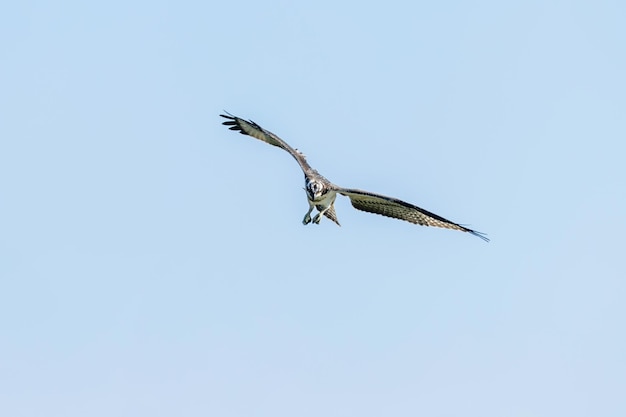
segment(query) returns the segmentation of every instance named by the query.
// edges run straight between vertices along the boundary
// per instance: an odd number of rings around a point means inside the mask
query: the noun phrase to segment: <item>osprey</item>
[[[273,133],[264,129],[253,121],[241,119],[227,112],[219,116],[229,119],[222,124],[230,127],[229,129],[255,138],[285,150],[298,162],[305,176],[305,187],[309,208],[302,221],[306,225],[312,222],[316,224],[320,223],[323,215],[339,225],[334,207],[334,203],[337,194],[349,197],[354,208],[360,210],[406,221],[419,225],[439,227],[467,232],[489,242],[489,240],[483,233],[475,231],[416,206],[398,199],[357,189],[342,188],[330,182],[309,165],[303,153],[293,148]],[[312,219],[311,214],[315,208],[319,211]]]

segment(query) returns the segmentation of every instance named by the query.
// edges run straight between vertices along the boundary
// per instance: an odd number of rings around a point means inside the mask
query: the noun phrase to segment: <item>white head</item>
[[[306,181],[306,188],[305,190],[310,200],[314,201],[319,199],[323,193],[324,189],[324,186],[322,182],[314,181],[316,180]]]

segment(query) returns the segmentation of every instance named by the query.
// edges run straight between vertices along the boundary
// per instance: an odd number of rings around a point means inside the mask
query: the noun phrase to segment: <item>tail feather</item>
[[[324,212],[324,215],[335,223],[339,226],[341,226],[339,222],[338,221],[336,213],[334,207],[334,203],[333,203],[328,210]],[[318,207],[317,206],[318,210],[323,209],[323,207]]]

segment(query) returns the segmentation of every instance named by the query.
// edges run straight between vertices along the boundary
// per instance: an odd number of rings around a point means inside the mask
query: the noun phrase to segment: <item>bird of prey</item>
[[[337,193],[349,197],[353,207],[359,210],[402,220],[419,225],[446,228],[470,233],[486,241],[490,241],[484,234],[448,220],[424,209],[398,199],[366,191],[340,187],[332,183],[310,166],[303,153],[292,147],[272,132],[264,129],[253,121],[240,118],[225,112],[221,117],[229,119],[222,124],[230,127],[229,129],[250,136],[287,151],[299,164],[304,174],[305,180],[305,187],[309,208],[302,222],[306,225],[312,222],[316,224],[320,223],[323,215],[339,225],[334,206]],[[319,211],[314,217],[310,216],[315,208]]]

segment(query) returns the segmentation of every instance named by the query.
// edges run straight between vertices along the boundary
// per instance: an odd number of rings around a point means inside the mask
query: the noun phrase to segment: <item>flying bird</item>
[[[453,222],[419,207],[395,198],[357,189],[343,188],[332,183],[310,166],[303,153],[289,145],[275,134],[263,128],[251,120],[245,120],[225,112],[221,117],[229,119],[222,124],[230,127],[228,129],[250,136],[287,151],[298,163],[304,173],[305,181],[305,187],[309,208],[302,221],[306,225],[312,222],[319,225],[323,215],[339,225],[334,205],[337,194],[349,197],[353,207],[359,210],[402,220],[424,226],[431,226],[467,232],[484,240],[489,241],[485,234]],[[312,217],[310,216],[315,208],[318,212]]]

